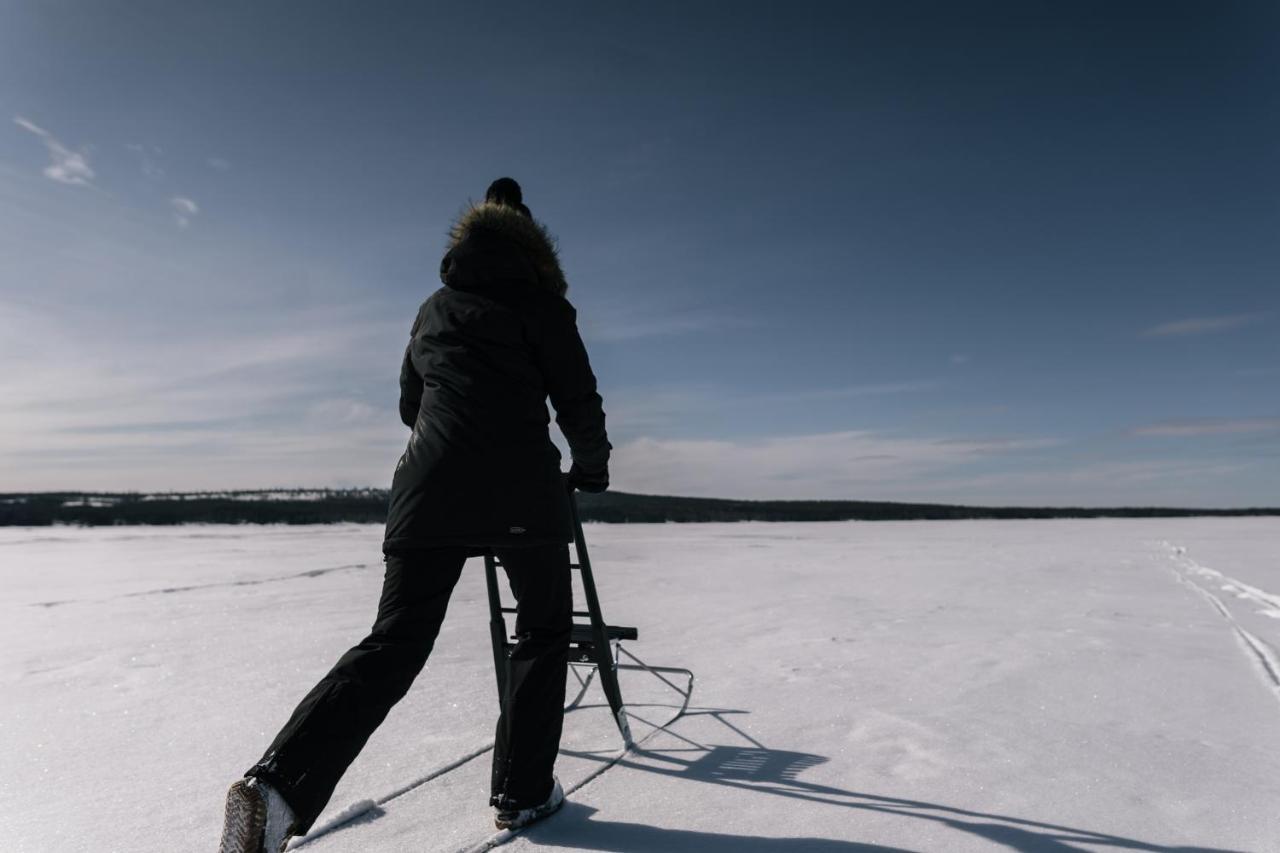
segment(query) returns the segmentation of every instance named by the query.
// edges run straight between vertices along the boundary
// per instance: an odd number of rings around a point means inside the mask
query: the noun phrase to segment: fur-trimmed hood
[[[525,253],[536,271],[539,283],[563,297],[567,290],[567,284],[559,262],[556,240],[540,222],[521,213],[518,209],[502,204],[484,201],[470,204],[458,217],[450,227],[447,246],[450,251],[475,231],[484,230],[496,232],[516,243]]]

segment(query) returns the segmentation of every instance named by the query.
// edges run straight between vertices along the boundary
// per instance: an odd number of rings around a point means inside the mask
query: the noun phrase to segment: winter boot
[[[281,795],[270,785],[255,778],[240,780],[234,783],[228,792],[225,809],[224,826],[219,853],[280,853],[294,832],[295,816]]]
[[[563,805],[565,798],[564,792],[558,778],[553,777],[553,788],[547,800],[538,806],[522,809],[509,809],[495,808],[495,824],[498,829],[517,829],[543,818],[555,812]]]

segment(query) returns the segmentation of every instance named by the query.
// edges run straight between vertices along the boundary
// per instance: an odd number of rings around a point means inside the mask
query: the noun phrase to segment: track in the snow
[[[1184,547],[1165,544],[1170,548],[1176,578],[1206,600],[1231,627],[1242,649],[1249,658],[1260,678],[1276,698],[1280,701],[1280,659],[1268,644],[1242,626],[1221,598],[1193,579],[1197,577],[1219,583],[1222,590],[1230,592],[1237,597],[1265,606],[1260,612],[1274,618],[1275,614],[1270,609],[1280,603],[1280,597],[1242,583],[1219,572],[1200,565],[1186,555]]]

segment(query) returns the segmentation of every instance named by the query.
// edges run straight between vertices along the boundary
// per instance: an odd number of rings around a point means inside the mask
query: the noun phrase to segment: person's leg
[[[428,658],[445,615],[449,597],[460,576],[467,552],[460,548],[442,548],[388,555],[376,620],[369,635],[348,651],[305,697],[260,760],[244,775],[258,777],[277,789],[295,813],[299,836],[307,831],[329,799],[340,778],[395,703],[403,697]]]
[[[567,543],[555,545],[500,549],[496,552],[506,571],[517,603],[516,640],[507,663],[506,689],[496,732],[490,804],[505,809],[526,808],[541,804],[550,793],[563,722],[569,640],[572,628],[572,594]]]

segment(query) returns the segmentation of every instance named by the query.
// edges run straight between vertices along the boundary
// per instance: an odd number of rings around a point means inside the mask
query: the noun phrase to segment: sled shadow
[[[682,746],[660,749],[637,748],[632,755],[624,756],[617,764],[639,771],[868,812],[879,812],[939,824],[1020,853],[1087,853],[1098,847],[1154,853],[1248,853],[1240,850],[1194,846],[1167,846],[1110,834],[1056,824],[921,801],[858,792],[800,780],[802,772],[829,761],[827,756],[767,748],[725,717],[746,711],[726,709],[691,709],[684,717],[709,716],[751,746],[698,743],[667,728],[665,733],[683,742]],[[599,823],[588,820],[589,812],[563,822],[576,828],[562,837],[551,823],[539,830],[539,839],[545,843],[631,853],[665,850],[813,851],[822,853],[902,850],[898,848],[814,838],[792,839],[759,838],[670,830],[620,823]],[[599,759],[598,754],[563,751],[568,754]],[[850,834],[856,831],[856,818],[849,817]]]
[[[903,848],[810,837],[774,838],[664,828],[634,823],[592,820],[598,809],[569,801],[554,820],[536,826],[527,831],[528,840],[535,844],[613,853],[917,853]]]

